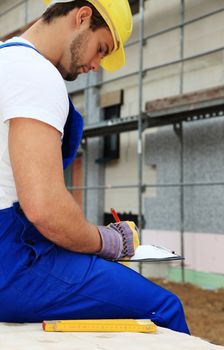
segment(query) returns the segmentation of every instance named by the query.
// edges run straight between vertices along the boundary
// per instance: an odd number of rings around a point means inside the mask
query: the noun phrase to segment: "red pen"
[[[111,208],[111,213],[113,216],[116,222],[120,222],[120,219],[115,209]]]

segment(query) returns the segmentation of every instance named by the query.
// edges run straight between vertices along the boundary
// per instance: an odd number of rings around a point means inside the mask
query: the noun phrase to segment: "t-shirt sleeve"
[[[25,49],[23,57],[10,60],[5,65],[5,70],[0,73],[0,77],[1,85],[0,89],[1,97],[1,104],[0,108],[2,121],[5,122],[10,119],[20,117],[36,119],[51,125],[63,134],[64,125],[69,111],[69,105],[68,96],[65,84],[61,76],[55,67],[46,59],[31,49]]]

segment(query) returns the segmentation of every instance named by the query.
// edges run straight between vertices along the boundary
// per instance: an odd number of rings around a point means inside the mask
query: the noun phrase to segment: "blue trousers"
[[[93,255],[74,253],[57,246],[41,235],[20,210],[17,202],[10,208],[0,210],[0,322],[39,322],[43,320],[62,319],[133,318],[149,318],[159,326],[166,327],[180,332],[189,333],[181,303],[175,295],[151,282],[127,267],[115,262],[111,262]]]

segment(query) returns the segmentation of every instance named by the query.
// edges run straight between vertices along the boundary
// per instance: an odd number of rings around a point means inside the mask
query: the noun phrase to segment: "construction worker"
[[[124,44],[130,36],[132,29],[132,18],[128,0],[69,0],[50,4],[45,13],[22,36],[13,38],[0,45],[0,242],[0,321],[9,322],[37,322],[48,319],[149,318],[158,325],[182,332],[189,333],[180,301],[176,296],[149,281],[129,268],[113,261],[124,256],[131,257],[134,253],[134,238],[135,231],[133,223],[123,222],[102,226],[96,226],[87,221],[76,202],[65,187],[63,170],[73,161],[82,136],[82,117],[75,109],[68,97],[63,78],[67,80],[75,80],[79,74],[98,70],[100,66],[109,71],[113,71],[125,64]]]

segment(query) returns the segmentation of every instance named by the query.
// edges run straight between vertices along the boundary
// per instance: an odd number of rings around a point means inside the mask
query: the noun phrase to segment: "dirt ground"
[[[224,345],[224,289],[214,290],[206,290],[190,284],[181,284],[163,280],[153,279],[154,282],[175,293],[179,297],[183,304],[187,321],[191,334],[206,340],[214,344],[220,345]]]

